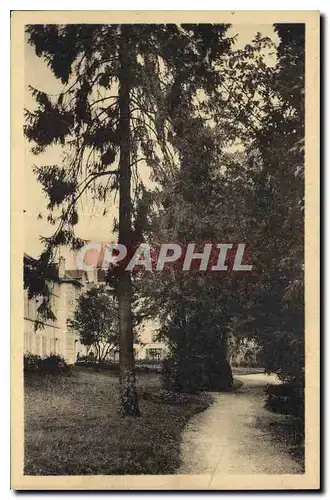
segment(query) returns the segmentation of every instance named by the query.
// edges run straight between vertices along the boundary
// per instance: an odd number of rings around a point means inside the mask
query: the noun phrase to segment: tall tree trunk
[[[128,27],[122,26],[121,40],[119,53],[120,67],[119,87],[120,133],[119,187],[119,243],[125,245],[129,253],[132,245],[131,200],[131,178],[130,155],[130,59],[127,32]],[[119,277],[118,290],[120,337],[120,410],[123,415],[129,416],[140,416],[139,412],[134,363],[133,338],[132,297],[132,285],[130,272],[121,267]]]

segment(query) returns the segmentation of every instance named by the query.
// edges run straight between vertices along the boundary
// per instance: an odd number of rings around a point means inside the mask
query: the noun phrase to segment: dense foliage
[[[26,353],[28,354],[24,354],[24,374],[27,375],[32,373],[40,375],[53,375],[70,374],[70,366],[66,362],[62,356],[56,354],[52,354],[48,356],[42,356]]]
[[[133,231],[139,225],[133,222],[135,208],[140,206],[132,201],[132,191],[138,198],[142,191],[138,168],[141,161],[152,170],[153,181],[159,181],[175,170],[175,139],[180,136],[183,124],[182,115],[199,113],[199,94],[212,95],[222,78],[217,66],[230,47],[232,41],[225,37],[228,25],[171,24],[163,25],[78,25],[31,25],[27,27],[30,42],[35,48],[37,55],[43,58],[54,74],[64,85],[63,92],[54,97],[31,87],[37,106],[35,111],[27,110],[25,132],[27,139],[35,144],[33,151],[38,155],[51,145],[66,146],[66,156],[62,165],[45,165],[34,170],[48,198],[49,220],[58,226],[52,236],[44,239],[45,249],[41,257],[46,256],[50,264],[59,245],[69,245],[75,249],[82,243],[73,231],[79,219],[77,203],[84,193],[90,192],[94,198],[106,202],[109,192],[119,189],[118,241],[131,249],[137,238]],[[116,290],[119,306],[121,382],[121,407],[124,414],[139,415],[135,383],[133,349],[132,285],[130,273],[124,270],[119,272]]]
[[[122,373],[122,404],[127,414],[138,414],[134,374],[133,347],[134,315],[156,317],[162,324],[158,335],[169,343],[170,357],[164,372],[164,381],[179,391],[230,387],[231,378],[226,359],[230,339],[253,339],[260,349],[264,367],[295,387],[296,400],[303,409],[304,367],[304,76],[304,25],[274,25],[279,44],[258,34],[251,43],[238,51],[227,36],[228,25],[100,25],[28,26],[29,41],[65,87],[58,96],[50,96],[36,89],[31,89],[37,104],[36,110],[26,112],[25,136],[34,143],[34,151],[37,155],[50,145],[60,144],[66,152],[62,165],[45,165],[34,170],[48,198],[49,221],[57,226],[52,237],[44,239],[45,249],[39,260],[45,268],[52,263],[56,248],[64,243],[76,249],[81,243],[74,230],[79,220],[77,201],[86,194],[104,202],[106,208],[112,191],[119,189],[119,217],[114,226],[118,233],[118,241],[132,248],[142,240],[157,244],[164,242],[229,242],[246,244],[254,271],[245,276],[182,272],[174,268],[166,273],[133,278],[126,272],[108,273],[119,302],[119,321]],[[147,167],[155,187],[152,192],[144,187],[140,175],[142,167]],[[131,311],[135,293],[139,296],[139,308]],[[30,297],[35,292],[28,279]]]

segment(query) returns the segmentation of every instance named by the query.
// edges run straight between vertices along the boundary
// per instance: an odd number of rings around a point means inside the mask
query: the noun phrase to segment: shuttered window
[[[46,355],[48,354],[47,351],[47,340],[46,336],[43,336],[41,337],[42,341],[42,355]]]
[[[37,355],[41,355],[42,354],[41,349],[41,340],[40,335],[36,335],[36,349],[35,351]]]

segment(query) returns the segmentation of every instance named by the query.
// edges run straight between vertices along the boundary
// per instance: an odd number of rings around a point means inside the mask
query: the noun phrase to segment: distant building
[[[53,353],[62,355],[69,363],[74,363],[79,352],[86,353],[86,348],[79,341],[79,337],[69,330],[67,326],[67,320],[72,313],[75,307],[76,301],[85,285],[85,280],[84,273],[79,271],[65,271],[65,260],[61,257],[58,267],[58,273],[59,281],[53,285],[51,304],[52,310],[56,317],[56,321],[45,320],[41,320],[37,313],[38,304],[40,304],[41,298],[28,299],[27,291],[24,289],[24,351],[43,356]],[[24,265],[27,265],[33,261],[32,257],[24,254]],[[35,323],[37,319],[40,323],[40,327],[35,331]]]
[[[165,358],[167,354],[167,348],[166,344],[162,341],[158,339],[158,330],[159,326],[157,322],[149,320],[151,321],[145,321],[140,328],[140,343],[134,346],[136,359],[157,360],[161,360]]]
[[[51,304],[56,320],[52,321],[45,321],[40,319],[37,314],[37,309],[41,298],[28,299],[27,291],[24,289],[24,352],[45,356],[54,353],[59,354],[65,358],[68,363],[74,363],[78,355],[82,356],[88,354],[92,349],[81,344],[79,340],[79,335],[69,329],[67,325],[67,321],[74,311],[80,294],[85,290],[104,285],[106,273],[101,269],[96,269],[90,272],[79,270],[65,270],[65,259],[61,256],[58,266],[58,282],[53,285]],[[148,321],[139,327],[139,344],[134,344],[135,359],[163,359],[166,354],[166,346],[163,342],[159,342],[156,337],[157,327],[155,322]],[[33,263],[34,258],[24,254],[24,266]],[[118,361],[119,357],[119,351],[109,354],[110,359]],[[37,319],[40,323],[40,327],[35,331],[35,323]]]

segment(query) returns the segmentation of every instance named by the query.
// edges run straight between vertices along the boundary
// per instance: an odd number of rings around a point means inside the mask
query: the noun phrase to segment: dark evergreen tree
[[[228,25],[143,25],[31,25],[27,27],[30,42],[55,75],[64,85],[63,91],[56,97],[36,89],[30,89],[37,103],[36,111],[26,111],[25,136],[35,144],[34,153],[41,153],[47,147],[58,143],[67,151],[62,165],[46,165],[36,169],[36,175],[49,199],[49,220],[58,226],[51,238],[44,238],[45,248],[39,260],[51,264],[55,250],[60,245],[69,245],[75,249],[82,243],[73,232],[78,220],[77,202],[87,190],[96,198],[106,201],[109,191],[119,189],[118,242],[127,246],[132,252],[134,219],[132,193],[141,193],[141,182],[138,177],[138,167],[143,162],[152,168],[154,181],[159,181],[174,171],[178,160],[175,143],[184,125],[180,112],[194,116],[200,112],[199,94],[212,95],[222,78],[219,66],[232,41],[225,36]],[[126,415],[139,415],[135,379],[133,349],[132,282],[130,273],[121,268],[118,271],[116,290],[119,302],[120,334],[120,392],[122,413]],[[43,310],[47,310],[49,295],[45,290]]]

